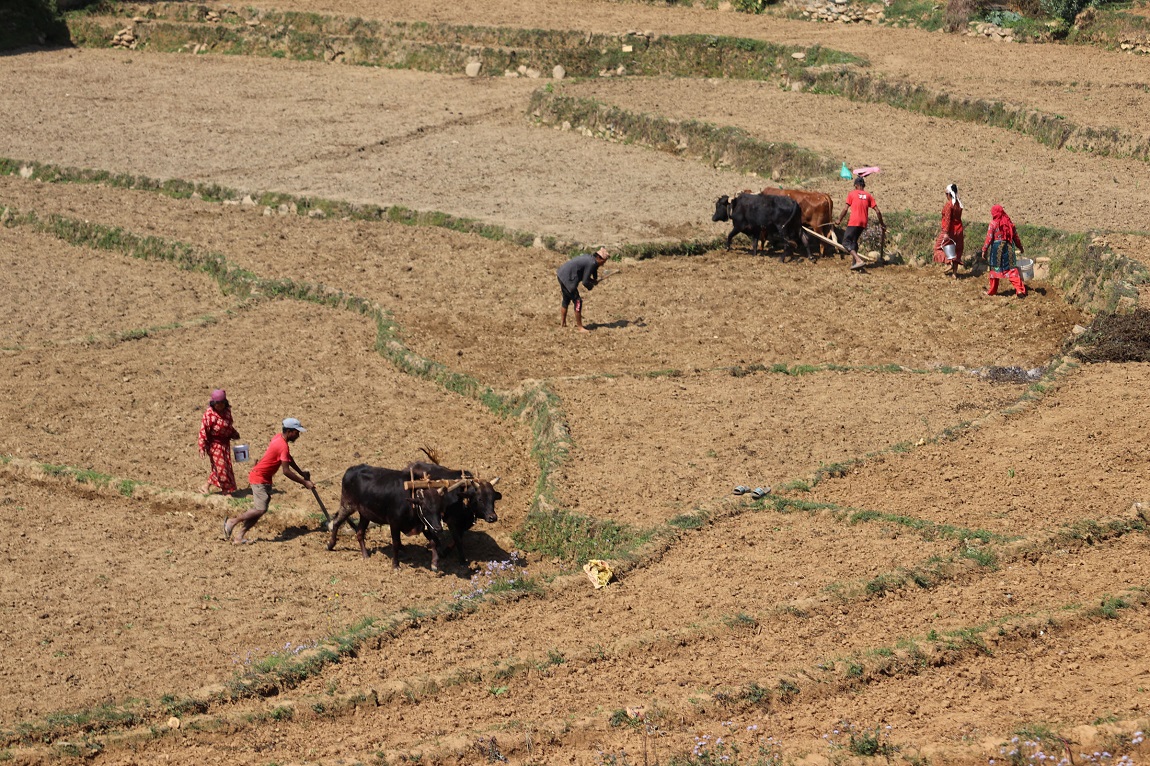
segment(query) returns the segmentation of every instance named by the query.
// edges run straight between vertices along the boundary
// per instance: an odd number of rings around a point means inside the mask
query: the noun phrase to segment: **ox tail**
[[[796,203],[791,215],[785,226],[786,237],[792,240],[796,246],[801,246],[803,241],[802,222],[802,214],[801,207]]]

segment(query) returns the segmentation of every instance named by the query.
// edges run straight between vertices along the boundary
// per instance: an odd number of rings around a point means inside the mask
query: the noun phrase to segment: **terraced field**
[[[999,44],[905,29],[829,26],[697,8],[585,0],[550,6],[523,2],[366,4],[348,0],[270,1],[239,10],[222,4],[111,6],[70,19],[79,48],[0,56],[0,258],[10,277],[0,289],[0,639],[0,760],[22,763],[401,763],[632,764],[1023,763],[1034,754],[1104,765],[1145,755],[1149,557],[1143,509],[1146,362],[1081,365],[1070,352],[1097,312],[1140,310],[1150,242],[1136,213],[1149,194],[1141,151],[1145,59],[1080,46]],[[195,439],[208,391],[227,387],[244,441],[260,453],[284,416],[298,416],[309,429],[292,449],[334,511],[343,470],[359,462],[398,467],[434,446],[446,463],[500,478],[499,522],[478,524],[466,537],[471,562],[431,572],[429,551],[412,538],[392,573],[388,531],[371,529],[366,562],[346,535],[330,553],[314,499],[284,479],[247,547],[221,540],[220,521],[250,500],[196,494],[207,470]],[[727,228],[710,220],[718,194],[780,182],[826,190],[842,205],[839,163],[883,166],[870,183],[892,227],[884,264],[856,276],[836,257],[782,262],[720,247]],[[944,184],[964,190],[969,254],[978,249],[990,204],[1001,201],[1023,227],[1028,254],[1051,260],[1025,300],[986,297],[981,273],[949,281],[927,262]],[[559,329],[554,271],[570,253],[603,242],[622,256],[586,302],[589,335]],[[616,580],[597,591],[579,568],[588,559],[608,560]],[[109,49],[111,32],[132,27],[137,49]],[[962,101],[996,101],[980,125]],[[730,493],[736,485],[772,487],[762,499]],[[1057,120],[1074,127],[1050,141]]]

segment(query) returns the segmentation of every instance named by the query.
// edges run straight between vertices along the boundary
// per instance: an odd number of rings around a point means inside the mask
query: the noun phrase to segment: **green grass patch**
[[[1107,619],[1117,619],[1121,610],[1129,608],[1132,605],[1130,601],[1122,597],[1106,595],[1101,600],[1099,605],[1095,610],[1097,614]]]
[[[961,557],[975,562],[978,566],[992,570],[997,568],[998,555],[993,549],[986,547],[970,546],[968,545],[959,552]]]
[[[759,624],[758,620],[752,616],[741,612],[732,616],[727,616],[722,619],[723,624],[727,627],[733,629],[740,629],[744,630],[757,628]]]
[[[529,513],[522,528],[512,534],[512,538],[521,549],[555,557],[581,565],[592,558],[613,559],[629,559],[638,547],[650,541],[657,534],[656,530],[640,530],[630,526],[559,510],[546,511],[534,510]]]
[[[49,743],[54,742],[66,736],[87,735],[139,725],[143,719],[139,711],[133,709],[138,703],[130,702],[123,705],[105,704],[79,711],[60,711],[49,714],[38,722],[20,725],[16,733],[20,742],[27,743],[38,742]]]
[[[681,514],[669,519],[667,523],[672,527],[687,531],[701,529],[705,524],[709,514],[701,510],[693,514]]]
[[[942,28],[945,22],[945,3],[939,3],[928,0],[890,0],[883,10],[885,23],[891,26],[900,27],[916,27],[932,31],[936,31]]]

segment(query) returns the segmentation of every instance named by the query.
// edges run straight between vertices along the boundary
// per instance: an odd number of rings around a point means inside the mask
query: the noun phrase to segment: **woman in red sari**
[[[1015,296],[1021,298],[1025,296],[1027,291],[1016,262],[1016,254],[1021,255],[1024,250],[1015,226],[1001,205],[996,204],[990,209],[992,218],[982,250],[981,258],[989,261],[989,281],[987,295],[996,295],[999,281],[1002,277],[1008,278],[1015,290]]]
[[[218,487],[223,494],[231,494],[237,489],[232,466],[231,441],[241,437],[234,428],[232,415],[225,391],[220,388],[212,392],[209,404],[203,415],[198,439],[199,451],[210,459],[211,471],[208,480],[201,489],[202,493],[207,494],[212,486]]]
[[[943,208],[941,218],[941,230],[935,242],[934,259],[935,263],[944,263],[948,266],[947,276],[957,279],[958,268],[962,261],[964,249],[964,230],[962,222],[962,216],[963,206],[958,196],[957,186],[952,183],[945,188],[946,201]],[[949,244],[954,244],[954,256],[949,258],[943,247]]]

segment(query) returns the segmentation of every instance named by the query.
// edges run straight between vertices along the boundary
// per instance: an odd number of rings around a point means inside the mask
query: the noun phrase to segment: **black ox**
[[[392,557],[393,569],[399,569],[399,554],[402,546],[401,534],[413,535],[423,533],[429,541],[432,556],[431,569],[438,571],[439,535],[443,530],[444,511],[453,496],[463,485],[462,481],[455,486],[406,490],[403,483],[413,478],[411,472],[377,467],[362,464],[348,468],[343,477],[339,512],[331,522],[328,551],[335,547],[339,527],[353,514],[359,513],[360,521],[356,534],[362,556],[366,559],[369,555],[365,545],[365,537],[369,522],[389,525],[392,536]],[[414,478],[425,479],[429,477],[416,472]]]
[[[455,548],[461,564],[466,565],[467,561],[463,546],[463,535],[481,518],[489,524],[498,521],[494,503],[503,497],[493,486],[499,481],[499,477],[489,480],[480,479],[467,471],[446,468],[434,462],[413,462],[404,469],[418,474],[423,473],[432,479],[462,481],[462,485],[452,491],[447,492],[444,499],[443,517],[452,535],[451,547]]]
[[[768,235],[773,232],[783,239],[784,245],[783,260],[791,257],[794,248],[807,241],[803,238],[801,209],[795,201],[785,196],[756,194],[739,194],[732,198],[725,195],[717,200],[712,220],[717,222],[730,221],[733,227],[727,239],[726,249],[730,250],[733,238],[741,232],[752,239],[752,255],[758,254],[760,242],[764,243]],[[806,244],[807,256],[812,256]]]

